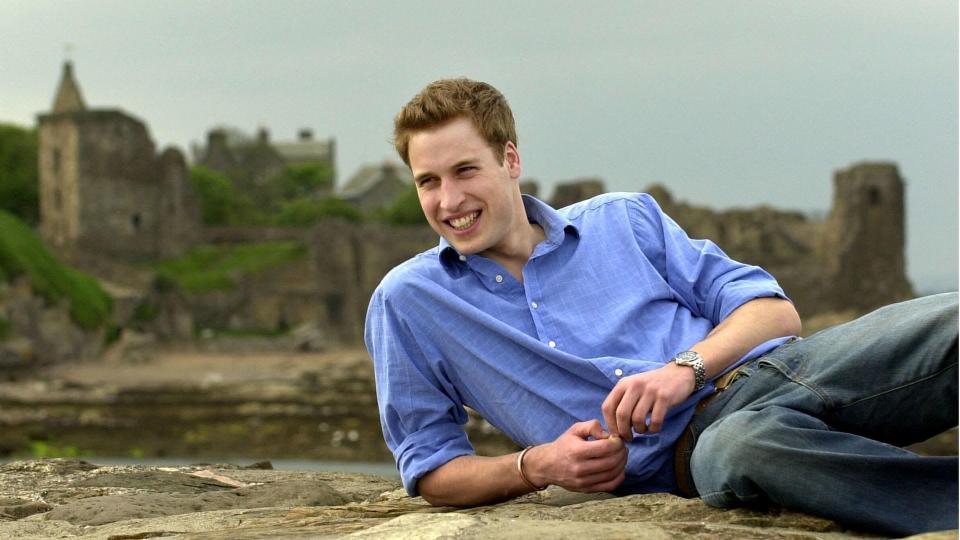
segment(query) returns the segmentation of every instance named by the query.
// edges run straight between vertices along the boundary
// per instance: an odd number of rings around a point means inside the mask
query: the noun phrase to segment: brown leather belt
[[[692,423],[692,418],[675,445],[674,461],[675,473],[678,489],[681,494],[690,498],[698,497],[699,495],[694,484],[690,470],[690,459],[696,442],[693,434]],[[694,417],[699,414],[712,400],[729,386],[738,376],[747,363],[745,363],[716,379],[714,383],[716,391],[702,399],[695,407]]]

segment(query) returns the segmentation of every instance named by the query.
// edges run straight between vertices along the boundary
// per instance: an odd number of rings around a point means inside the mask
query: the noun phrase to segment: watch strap
[[[688,350],[677,354],[673,359],[676,364],[690,367],[694,370],[695,376],[695,386],[694,391],[697,391],[704,387],[706,383],[705,368],[702,356],[695,351]]]

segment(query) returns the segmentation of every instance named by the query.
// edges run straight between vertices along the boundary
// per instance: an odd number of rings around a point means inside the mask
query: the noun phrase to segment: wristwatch
[[[672,360],[678,365],[691,367],[694,371],[695,375],[695,386],[694,391],[700,390],[706,384],[705,369],[703,359],[699,353],[689,350],[677,354]]]

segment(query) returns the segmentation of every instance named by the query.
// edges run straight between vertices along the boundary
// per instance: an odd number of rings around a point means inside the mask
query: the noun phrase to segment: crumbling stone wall
[[[579,201],[585,200],[605,192],[603,180],[592,177],[590,178],[584,178],[558,183],[555,187],[552,199],[548,202],[555,208],[562,208]]]
[[[895,164],[863,162],[835,172],[833,205],[827,220],[811,219],[801,213],[766,207],[718,211],[677,201],[663,185],[652,185],[643,190],[653,196],[665,211],[685,229],[692,238],[710,238],[734,259],[761,266],[775,275],[804,317],[829,312],[850,311],[862,313],[880,306],[912,297],[914,293],[905,273],[904,244],[904,185]],[[558,208],[590,197],[605,190],[596,178],[567,182],[558,186],[551,203]]]
[[[241,243],[286,240],[301,240],[309,248],[306,259],[242,278],[236,289],[191,295],[189,300],[196,324],[201,327],[241,329],[274,330],[284,327],[292,328],[306,323],[319,328],[328,342],[353,344],[361,342],[366,309],[373,291],[387,272],[414,254],[437,245],[438,236],[427,226],[394,227],[375,223],[358,225],[338,219],[329,219],[309,229],[291,228],[220,228],[206,232],[206,240],[218,243]]]
[[[804,317],[826,312],[850,310],[862,313],[883,305],[910,298],[915,294],[905,275],[903,182],[894,164],[860,163],[834,173],[834,197],[830,217],[825,221],[812,220],[797,212],[780,211],[765,207],[748,210],[717,211],[676,202],[662,186],[653,186],[647,190],[676,221],[694,238],[708,238],[714,241],[729,255],[738,260],[763,267],[776,277]]]
[[[692,237],[713,239],[730,257],[765,268],[777,278],[804,318],[836,310],[861,312],[914,295],[904,273],[902,183],[895,166],[882,164],[860,164],[835,172],[835,201],[829,220],[813,220],[800,213],[764,207],[718,211],[677,201],[663,186],[653,185],[646,190]],[[207,232],[207,240],[223,242],[260,241],[297,238],[307,243],[310,253],[307,261],[251,277],[236,291],[202,296],[194,318],[226,326],[274,329],[281,323],[291,327],[308,320],[322,329],[327,339],[342,343],[360,343],[368,300],[384,274],[413,255],[437,245],[438,237],[428,226],[397,227],[371,223],[359,225],[329,219],[310,229],[219,229]],[[582,192],[592,192],[592,185]]]
[[[777,277],[804,317],[832,311],[862,311],[913,296],[904,268],[903,183],[894,164],[863,163],[836,172],[834,203],[828,220],[813,220],[802,214],[765,207],[717,211],[676,201],[662,185],[646,189],[693,238],[711,238],[734,259],[762,266]],[[141,122],[113,110],[41,116],[41,181],[44,235],[63,254],[88,252],[128,261],[179,254],[199,239],[199,217],[182,156],[172,149],[155,159],[152,142]],[[427,226],[396,227],[372,223],[360,225],[329,219],[311,228],[210,228],[201,232],[206,242],[229,243],[297,239],[309,246],[306,260],[244,278],[235,290],[188,296],[191,315],[197,327],[244,329],[272,331],[308,323],[322,330],[327,341],[343,343],[361,342],[365,312],[371,293],[388,270],[419,252],[437,245],[437,235]],[[597,178],[562,185],[553,199],[558,207],[605,191]]]
[[[158,253],[162,258],[183,254],[189,246],[193,246],[199,241],[202,234],[200,220],[201,212],[199,200],[192,186],[189,169],[182,153],[176,149],[168,148],[158,158],[159,170],[158,225],[159,229],[158,240]]]

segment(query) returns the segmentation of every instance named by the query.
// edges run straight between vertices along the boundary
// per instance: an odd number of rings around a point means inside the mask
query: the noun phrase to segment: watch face
[[[684,365],[689,365],[697,362],[699,356],[696,352],[690,351],[685,351],[680,353],[676,357],[677,363]]]

